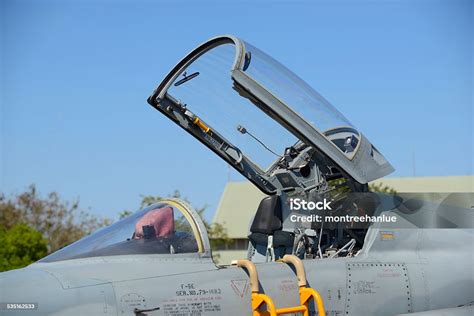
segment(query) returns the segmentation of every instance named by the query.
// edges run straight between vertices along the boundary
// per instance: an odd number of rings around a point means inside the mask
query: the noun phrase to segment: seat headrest
[[[274,196],[265,197],[260,203],[250,229],[250,233],[260,233],[264,234],[271,235],[277,230],[280,230],[282,227],[282,211],[280,197],[276,195],[272,195]]]
[[[162,237],[167,236],[173,234],[175,229],[174,224],[174,213],[172,207],[164,207],[162,208],[154,209],[148,212],[136,223],[135,227],[135,231],[134,238],[139,239],[144,238],[145,234],[143,227],[149,226],[153,227],[155,233],[155,237]]]

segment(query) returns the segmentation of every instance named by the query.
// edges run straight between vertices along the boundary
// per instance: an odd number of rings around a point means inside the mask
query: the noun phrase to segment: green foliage
[[[375,192],[391,194],[396,194],[397,192],[396,190],[380,182],[381,183],[370,183],[369,185],[369,189],[371,192]]]
[[[123,210],[123,211],[119,213],[119,219],[122,219],[129,216],[133,214],[133,212],[127,210]]]
[[[35,230],[41,233],[48,243],[48,253],[53,252],[91,233],[97,229],[110,223],[110,220],[98,218],[80,209],[78,200],[71,203],[62,201],[58,193],[52,192],[45,197],[40,196],[35,186],[31,184],[26,191],[16,196],[7,197],[0,193],[0,227],[9,230],[18,223],[24,223]]]
[[[331,190],[332,195],[337,195],[350,192],[350,190],[347,184],[347,180],[342,178],[338,179],[328,181],[328,185]],[[396,190],[380,182],[381,183],[370,183],[368,187],[369,187],[369,191],[374,192],[392,194],[397,194]]]
[[[5,271],[24,267],[44,257],[47,253],[47,245],[41,233],[25,224],[16,224],[7,230],[3,228],[0,229],[0,271]]]

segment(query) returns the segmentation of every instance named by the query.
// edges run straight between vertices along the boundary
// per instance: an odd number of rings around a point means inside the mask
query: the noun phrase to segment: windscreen
[[[241,97],[234,88],[234,84],[230,74],[235,55],[235,46],[231,44],[224,44],[207,51],[188,66],[172,84],[166,94],[173,98],[204,121],[211,129],[218,132],[234,145],[238,147],[244,155],[264,170],[284,153],[285,148],[294,145],[298,139],[275,121],[270,118],[246,98]]]
[[[348,158],[352,158],[355,153],[360,137],[358,132],[347,119],[326,100],[305,82],[280,63],[271,57],[249,43],[245,42],[246,51],[251,57],[249,64],[244,70],[245,73],[271,93],[311,125],[318,131],[334,143]]]
[[[49,262],[90,257],[110,256],[115,255],[146,254],[160,254],[193,253],[198,251],[198,246],[191,225],[179,209],[169,204],[161,203],[142,210],[134,214],[96,232],[40,260],[40,262]]]

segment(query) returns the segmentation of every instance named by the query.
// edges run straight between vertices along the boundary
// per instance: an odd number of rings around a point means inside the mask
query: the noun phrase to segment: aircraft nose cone
[[[51,305],[58,296],[62,290],[60,283],[51,275],[43,270],[28,267],[22,269],[14,270],[0,273],[0,315],[19,315],[27,312],[25,309],[35,308],[35,310],[30,312],[35,315],[45,315],[49,313],[46,308]]]

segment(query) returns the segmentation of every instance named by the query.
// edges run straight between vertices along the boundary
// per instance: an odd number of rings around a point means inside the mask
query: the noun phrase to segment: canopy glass
[[[73,259],[119,255],[142,254],[173,254],[202,252],[203,246],[202,241],[207,235],[202,236],[193,216],[192,216],[186,206],[172,201],[155,204],[121,220],[43,258],[38,262],[50,262]]]

